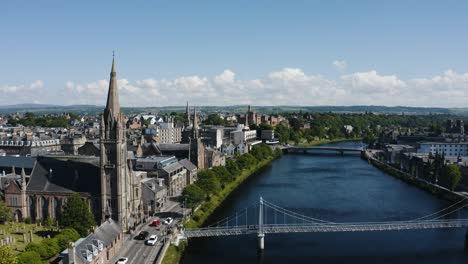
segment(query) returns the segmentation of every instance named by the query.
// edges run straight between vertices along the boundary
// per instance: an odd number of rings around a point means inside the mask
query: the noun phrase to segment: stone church
[[[47,219],[60,220],[63,206],[71,195],[76,192],[87,201],[97,221],[102,222],[109,218],[114,219],[123,229],[127,230],[140,222],[143,216],[143,212],[141,204],[141,179],[147,176],[140,172],[134,172],[128,156],[126,137],[125,118],[120,108],[116,75],[115,63],[113,59],[106,107],[102,115],[100,133],[100,143],[94,146],[101,155],[71,156],[53,156],[37,157],[29,177],[22,171],[20,175],[16,172],[12,180],[5,186],[5,198],[7,205],[15,211],[15,217],[19,220],[29,217],[34,221],[39,221]]]

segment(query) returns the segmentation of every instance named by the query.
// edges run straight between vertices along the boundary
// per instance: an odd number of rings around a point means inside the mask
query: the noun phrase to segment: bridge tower
[[[259,218],[258,237],[258,247],[260,251],[264,250],[264,242],[265,234],[263,229],[264,215],[263,216],[264,211],[263,208],[264,206],[262,197],[260,197],[259,214]]]

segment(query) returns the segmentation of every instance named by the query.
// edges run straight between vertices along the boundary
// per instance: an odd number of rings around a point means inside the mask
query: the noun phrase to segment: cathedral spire
[[[105,112],[110,112],[113,117],[113,118],[117,119],[120,113],[120,107],[118,95],[117,78],[116,79],[115,61],[113,57],[112,63],[112,67],[110,77],[109,88],[106,107]]]

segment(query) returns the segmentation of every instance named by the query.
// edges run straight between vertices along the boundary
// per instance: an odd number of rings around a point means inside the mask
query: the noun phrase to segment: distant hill
[[[468,108],[445,108],[431,107],[383,106],[362,105],[354,106],[286,106],[251,106],[255,112],[270,114],[275,114],[283,112],[323,112],[346,113],[361,113],[370,112],[378,114],[401,114],[416,115],[441,114],[459,116],[468,116]],[[64,106],[48,104],[17,104],[15,105],[8,105],[0,106],[0,113],[5,114],[19,112],[32,112],[38,114],[42,114],[68,112],[93,115],[101,113],[105,106],[87,105],[74,105]],[[163,107],[122,107],[123,112],[127,114],[146,112],[158,113],[159,112],[181,112],[185,111],[185,106],[167,106]],[[197,106],[198,109],[204,112],[220,112],[243,113],[247,110],[247,105],[233,105],[229,106]]]

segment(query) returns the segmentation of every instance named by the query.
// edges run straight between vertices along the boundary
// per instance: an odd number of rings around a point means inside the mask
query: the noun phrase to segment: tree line
[[[197,175],[198,180],[193,184],[186,186],[183,191],[180,200],[187,208],[194,208],[211,196],[221,191],[228,184],[236,180],[237,177],[245,170],[252,168],[260,162],[267,159],[281,155],[281,150],[276,148],[274,152],[267,144],[260,144],[253,147],[249,153],[243,154],[238,156],[233,159],[228,159],[225,166],[216,166],[210,169],[204,169],[199,171]]]
[[[79,118],[79,116],[73,113],[69,113],[70,119],[65,116],[55,116],[41,115],[43,116],[32,114],[34,113],[26,112],[22,118],[10,118],[7,123],[13,126],[16,126],[20,124],[24,126],[31,127],[37,126],[44,127],[68,127],[70,123],[70,120],[74,120]]]
[[[429,115],[413,115],[395,114],[351,113],[347,114],[327,112],[325,113],[318,113],[301,112],[297,113],[281,113],[289,122],[279,124],[274,128],[268,124],[250,125],[250,129],[256,129],[258,134],[265,129],[274,129],[276,138],[282,143],[286,143],[292,141],[298,143],[304,141],[311,142],[318,139],[355,138],[362,138],[366,141],[370,141],[375,140],[380,128],[389,127],[426,128],[435,133],[440,133],[444,131],[444,125],[447,119],[463,119],[461,118],[445,114]],[[345,129],[346,124],[353,127],[351,132]]]

